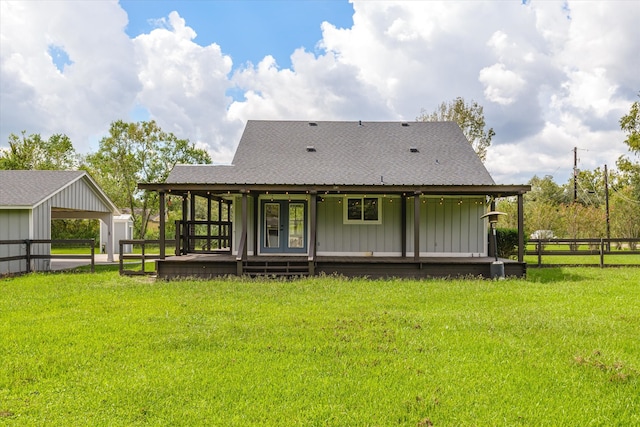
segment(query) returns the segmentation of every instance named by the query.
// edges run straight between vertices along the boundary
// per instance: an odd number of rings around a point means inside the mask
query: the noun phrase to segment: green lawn
[[[15,426],[48,425],[134,426],[138,425],[299,426],[488,426],[623,426],[640,425],[640,268],[554,268],[529,270],[528,280],[374,281],[323,277],[289,281],[238,280],[155,282],[148,278],[122,277],[110,271],[88,274],[39,274],[0,280],[0,424]]]

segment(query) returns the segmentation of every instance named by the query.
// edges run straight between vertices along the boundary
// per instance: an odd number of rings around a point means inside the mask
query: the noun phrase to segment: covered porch
[[[425,253],[425,226],[419,219],[424,216],[425,197],[480,197],[486,200],[487,209],[494,210],[497,197],[517,196],[519,245],[517,261],[503,259],[506,275],[521,277],[527,274],[524,253],[523,194],[528,190],[528,186],[362,186],[310,186],[203,184],[139,184],[141,189],[158,192],[160,203],[160,258],[157,262],[158,278],[196,277],[205,278],[230,275],[269,276],[312,276],[320,274],[335,274],[347,276],[424,278],[430,277],[478,276],[491,277],[490,266],[495,259],[492,239],[486,239],[486,250],[461,256]],[[318,206],[330,197],[348,197],[353,194],[382,195],[397,204],[399,221],[393,227],[398,250],[391,253],[360,252],[334,254],[318,251]],[[268,240],[268,225],[264,217],[265,203],[277,205],[278,200],[294,202],[304,207],[304,231],[300,245],[296,244],[291,251],[271,251]],[[182,199],[182,219],[176,222],[175,235],[166,236],[166,199],[168,195]],[[175,241],[175,254],[165,254],[164,248],[166,241]],[[197,215],[197,205],[206,206],[206,216]],[[288,236],[291,243],[300,238]]]

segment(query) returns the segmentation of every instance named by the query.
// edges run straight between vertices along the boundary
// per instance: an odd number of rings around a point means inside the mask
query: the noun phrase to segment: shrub
[[[496,229],[497,235],[497,244],[498,256],[502,258],[512,258],[517,255],[518,249],[518,229],[502,228]],[[526,247],[527,240],[526,235],[524,243]]]

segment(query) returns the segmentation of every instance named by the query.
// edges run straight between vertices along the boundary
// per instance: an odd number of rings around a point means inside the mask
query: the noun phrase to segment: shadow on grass
[[[527,269],[527,280],[532,282],[541,283],[566,282],[579,282],[587,280],[589,278],[579,273],[575,269],[560,267],[548,267],[543,268]]]

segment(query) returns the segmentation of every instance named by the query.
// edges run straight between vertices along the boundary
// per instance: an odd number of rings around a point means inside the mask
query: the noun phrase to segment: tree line
[[[108,134],[100,140],[98,149],[94,154],[80,155],[76,152],[70,139],[64,134],[55,134],[45,140],[38,134],[9,135],[8,149],[0,150],[0,169],[65,170],[81,169],[88,172],[117,206],[131,213],[134,224],[134,238],[152,238],[158,231],[149,229],[149,220],[160,211],[157,193],[137,190],[137,182],[163,182],[176,164],[211,164],[211,159],[206,150],[198,148],[187,139],[180,139],[173,134],[162,130],[155,121],[129,122],[119,120],[111,123]],[[560,238],[580,238],[607,237],[608,230],[611,237],[640,238],[640,162],[627,156],[621,156],[616,163],[617,169],[607,170],[606,176],[603,169],[575,171],[575,176],[562,185],[556,183],[551,176],[534,177],[528,182],[533,189],[525,195],[525,224],[527,235],[542,230]],[[459,97],[450,102],[442,102],[431,114],[423,110],[416,121],[446,121],[456,121],[483,162],[495,132],[491,128],[487,129],[482,106],[473,100],[469,103]],[[640,155],[640,102],[632,103],[630,111],[620,119],[620,126],[626,135],[625,142],[634,156]],[[513,199],[498,200],[498,209],[510,214],[501,218],[500,226],[515,228],[517,224],[517,206]],[[89,233],[83,225],[74,225],[73,221],[59,221],[52,229],[52,238],[64,238],[75,231]],[[180,204],[168,205],[169,215]]]
[[[551,176],[538,177],[534,176],[529,182],[531,189],[524,197],[525,232],[538,238],[556,237],[569,239],[592,238],[640,238],[640,162],[636,160],[640,154],[640,102],[635,101],[628,112],[619,121],[620,128],[626,133],[625,144],[629,147],[632,157],[623,155],[618,158],[614,169],[599,167],[593,170],[575,170],[574,175],[565,183],[561,185],[556,183]],[[506,199],[498,202],[498,209],[510,214],[501,218],[501,225],[507,227],[516,227],[517,215],[517,208],[514,200]]]
[[[131,214],[134,225],[134,238],[149,238],[149,220],[160,211],[157,193],[138,190],[137,182],[163,182],[177,163],[198,164],[211,164],[211,159],[207,151],[196,147],[186,139],[180,139],[173,134],[162,130],[155,121],[129,122],[119,120],[111,123],[108,135],[100,140],[98,150],[94,153],[83,155],[78,154],[67,136],[62,134],[55,134],[46,140],[38,134],[27,135],[25,130],[20,135],[10,134],[7,149],[0,152],[0,170],[85,170],[92,176],[118,208],[125,209]],[[72,221],[54,221],[52,228],[52,238],[65,238],[77,231],[76,237],[95,237],[98,233],[96,220],[89,225]]]

